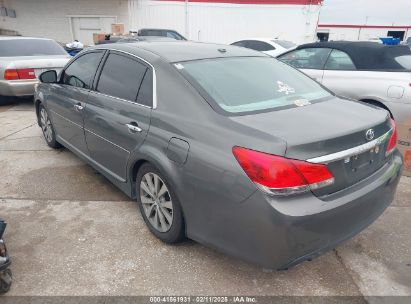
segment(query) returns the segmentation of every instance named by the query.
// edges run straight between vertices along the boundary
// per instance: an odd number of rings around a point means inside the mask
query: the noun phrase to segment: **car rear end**
[[[374,221],[392,202],[402,169],[402,158],[396,147],[396,126],[387,111],[352,101],[337,98],[299,72],[270,58],[237,58],[233,59],[218,59],[193,63],[181,63],[177,67],[195,87],[201,85],[200,91],[207,91],[203,95],[213,108],[229,119],[226,127],[242,130],[244,137],[237,137],[228,143],[232,147],[230,152],[237,163],[238,176],[247,176],[257,190],[233,210],[230,218],[213,219],[213,226],[220,227],[213,237],[216,246],[236,256],[270,268],[284,269],[334,248],[339,243],[355,235]],[[272,142],[284,141],[286,148],[281,150],[246,135],[248,134],[272,136]]]
[[[242,147],[234,147],[233,153],[243,170],[259,189],[245,203],[248,207],[253,206],[254,214],[247,210],[246,215],[264,219],[258,233],[259,243],[266,244],[258,251],[256,247],[246,256],[266,266],[284,269],[303,261],[308,260],[333,248],[341,242],[355,235],[373,222],[392,203],[402,169],[402,158],[396,147],[397,136],[395,124],[384,110],[375,110],[353,102],[337,100],[327,102],[334,103],[336,111],[341,103],[353,107],[352,115],[363,106],[369,118],[362,123],[354,119],[333,117],[334,125],[327,119],[321,123],[321,116],[314,113],[321,113],[326,104],[313,105],[303,116],[318,118],[309,124],[298,113],[293,120],[291,112],[288,118],[293,124],[286,123],[286,114],[273,118],[282,122],[287,129],[294,129],[299,138],[283,133],[281,138],[287,141],[287,149],[284,155],[275,155],[275,151],[261,152]],[[342,128],[343,120],[350,121],[353,127]],[[271,212],[261,212],[267,202],[272,208]],[[268,123],[270,128],[277,128],[272,124]],[[263,121],[269,117],[258,117]],[[341,107],[340,112],[348,112]]]
[[[28,96],[33,95],[35,83],[38,83],[38,76],[44,71],[53,69],[59,73],[71,57],[65,52],[63,48],[54,41],[49,39],[23,38],[4,38],[0,40],[0,95],[5,96]]]

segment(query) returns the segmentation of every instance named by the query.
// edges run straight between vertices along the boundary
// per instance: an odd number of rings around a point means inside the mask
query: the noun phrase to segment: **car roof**
[[[357,69],[370,70],[388,70],[392,69],[395,70],[402,67],[395,61],[395,57],[403,55],[411,55],[410,49],[407,46],[399,45],[392,46],[370,41],[331,41],[329,42],[319,42],[304,44],[297,47],[296,49],[317,48],[328,48],[340,50],[348,54],[351,58],[357,68]]]
[[[157,30],[170,31],[177,32],[177,31],[173,29],[161,28],[142,28],[138,30]]]
[[[146,52],[159,56],[164,60],[171,63],[176,62],[188,61],[212,58],[229,57],[268,57],[265,54],[252,50],[235,46],[187,41],[179,41],[142,41],[134,43],[114,44],[106,44],[97,46],[91,48],[108,49],[112,49],[127,52],[142,57]],[[142,58],[148,60],[150,58]]]

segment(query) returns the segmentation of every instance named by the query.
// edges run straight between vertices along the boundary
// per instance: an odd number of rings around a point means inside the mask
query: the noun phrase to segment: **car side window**
[[[249,40],[246,47],[254,50],[263,52],[264,51],[268,51],[275,50],[275,47],[267,43],[262,41],[250,40]]]
[[[135,102],[136,101],[138,92],[145,74],[148,68],[143,64],[128,56],[115,53],[110,53],[105,63],[100,75],[96,90],[101,93],[127,100]]]
[[[279,57],[280,60],[296,68],[301,69],[317,69],[322,70],[324,67],[328,57],[332,49],[326,48],[306,48],[303,49],[292,51],[283,55]]]
[[[329,56],[326,64],[325,67],[326,70],[355,70],[356,68],[353,62],[348,54],[344,52],[339,50],[333,49]]]
[[[96,73],[98,67],[103,56],[104,52],[91,52],[85,54],[81,56],[75,60],[64,70],[61,81],[64,84],[71,86],[78,87],[86,89],[90,89],[93,80]]]

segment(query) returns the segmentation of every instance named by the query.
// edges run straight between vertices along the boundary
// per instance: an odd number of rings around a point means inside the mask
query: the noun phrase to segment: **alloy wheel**
[[[164,181],[155,173],[149,172],[142,177],[140,184],[140,199],[146,216],[151,225],[159,232],[167,232],[171,228],[173,220],[173,206],[170,193]]]
[[[41,108],[40,113],[40,122],[41,126],[44,136],[47,141],[47,142],[51,142],[53,138],[53,132],[51,122],[45,109],[43,108]]]

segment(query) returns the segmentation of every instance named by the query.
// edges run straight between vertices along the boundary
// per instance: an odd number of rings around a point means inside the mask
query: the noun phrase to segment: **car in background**
[[[290,41],[278,39],[262,38],[253,38],[249,39],[246,39],[235,42],[230,45],[234,45],[251,49],[262,52],[271,56],[275,57],[288,51],[295,48],[297,45]]]
[[[411,49],[406,46],[388,46],[373,42],[355,42],[339,41],[337,42],[327,42],[313,43],[302,45],[293,50],[279,56],[278,59],[299,69],[337,94],[349,98],[357,100],[383,108],[389,111],[392,117],[399,122],[411,117]]]
[[[177,31],[169,29],[148,28],[144,28],[142,29],[137,30],[139,31],[132,30],[131,29],[130,34],[135,34],[138,36],[155,36],[172,38],[176,40],[187,40],[184,36],[177,32]]]
[[[304,74],[268,55],[244,48],[223,45],[182,41],[168,42],[159,41],[103,45],[89,48],[72,59],[59,76],[53,71],[44,72],[40,77],[42,83],[37,86],[35,100],[36,113],[47,144],[54,149],[63,145],[91,165],[132,198],[137,200],[142,216],[150,231],[165,243],[176,243],[187,237],[267,268],[284,269],[332,249],[338,244],[358,233],[374,221],[392,202],[402,169],[402,158],[396,146],[396,126],[385,110],[337,97]]]
[[[52,69],[59,72],[69,60],[71,58],[64,49],[63,47],[53,40],[41,38],[21,37],[0,37],[0,98],[4,101],[17,96],[31,96],[34,92],[34,87],[38,82],[38,76],[43,72],[47,70]]]
[[[125,36],[115,42],[117,43],[132,43],[144,41],[148,42],[153,41],[176,41],[176,39],[172,38],[156,36]]]

